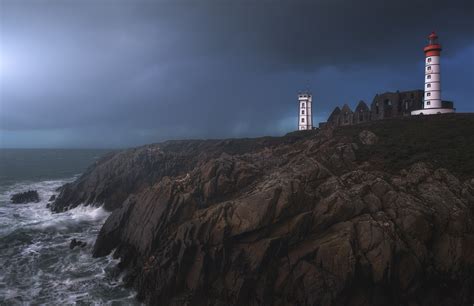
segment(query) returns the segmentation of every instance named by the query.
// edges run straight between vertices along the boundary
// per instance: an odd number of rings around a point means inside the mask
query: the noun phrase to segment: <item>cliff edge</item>
[[[283,137],[248,139],[173,141],[112,153],[91,166],[78,180],[62,187],[60,194],[51,207],[53,211],[62,211],[81,204],[102,205],[113,212],[102,227],[94,247],[94,256],[104,256],[112,252],[121,259],[120,267],[127,272],[126,282],[138,290],[138,298],[149,304],[176,305],[472,305],[474,297],[474,115],[457,114],[378,121],[341,128],[292,133]]]

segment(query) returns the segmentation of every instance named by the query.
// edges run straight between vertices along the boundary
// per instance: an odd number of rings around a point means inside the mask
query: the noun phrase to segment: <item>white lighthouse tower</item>
[[[441,96],[440,60],[441,46],[438,42],[438,37],[434,31],[428,37],[429,41],[428,45],[424,48],[425,58],[425,75],[424,98],[423,109],[417,110],[411,112],[412,115],[425,115],[449,113],[455,112],[453,108],[443,108]]]
[[[299,107],[298,126],[298,130],[312,130],[313,128],[312,115],[312,97],[310,93],[306,92],[304,93],[300,93],[298,96]]]

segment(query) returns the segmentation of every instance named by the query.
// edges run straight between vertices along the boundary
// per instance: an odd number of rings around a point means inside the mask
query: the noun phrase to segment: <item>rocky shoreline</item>
[[[474,299],[474,166],[470,157],[474,156],[474,116],[455,115],[438,117],[389,120],[351,127],[292,133],[283,137],[247,139],[171,141],[110,154],[93,165],[75,182],[63,186],[59,195],[51,205],[53,211],[60,212],[81,204],[102,205],[113,212],[103,226],[94,246],[93,256],[105,256],[112,252],[121,259],[120,267],[128,272],[127,283],[137,289],[139,299],[149,304],[172,305],[451,305],[470,305]]]

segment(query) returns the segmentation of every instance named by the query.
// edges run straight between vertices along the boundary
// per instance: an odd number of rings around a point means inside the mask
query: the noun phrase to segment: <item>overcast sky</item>
[[[392,1],[370,0],[318,0],[314,1],[292,0],[187,0],[183,1],[89,0],[0,0],[0,147],[127,147],[170,139],[240,137],[284,134],[297,128],[297,92],[308,89],[313,93],[314,122],[324,121],[335,106],[347,103],[353,108],[359,100],[371,102],[375,94],[387,91],[423,89],[423,50],[430,31],[436,31],[444,48],[442,55],[442,98],[454,101],[458,112],[474,112],[473,88],[474,82],[474,0],[406,0]]]

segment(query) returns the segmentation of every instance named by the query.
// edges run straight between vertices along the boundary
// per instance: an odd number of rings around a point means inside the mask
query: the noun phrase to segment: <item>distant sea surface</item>
[[[103,258],[92,258],[91,251],[97,234],[109,213],[101,208],[80,206],[64,213],[54,214],[46,207],[50,196],[57,194],[56,189],[66,183],[72,181],[89,166],[110,150],[25,149],[0,149],[0,305],[35,304],[61,305],[68,304],[135,304],[134,292],[122,286],[121,276],[116,269],[117,261],[108,256]],[[14,193],[37,189],[41,199],[40,203],[12,204],[9,199]],[[69,245],[72,237],[87,242],[87,247],[70,250]]]

